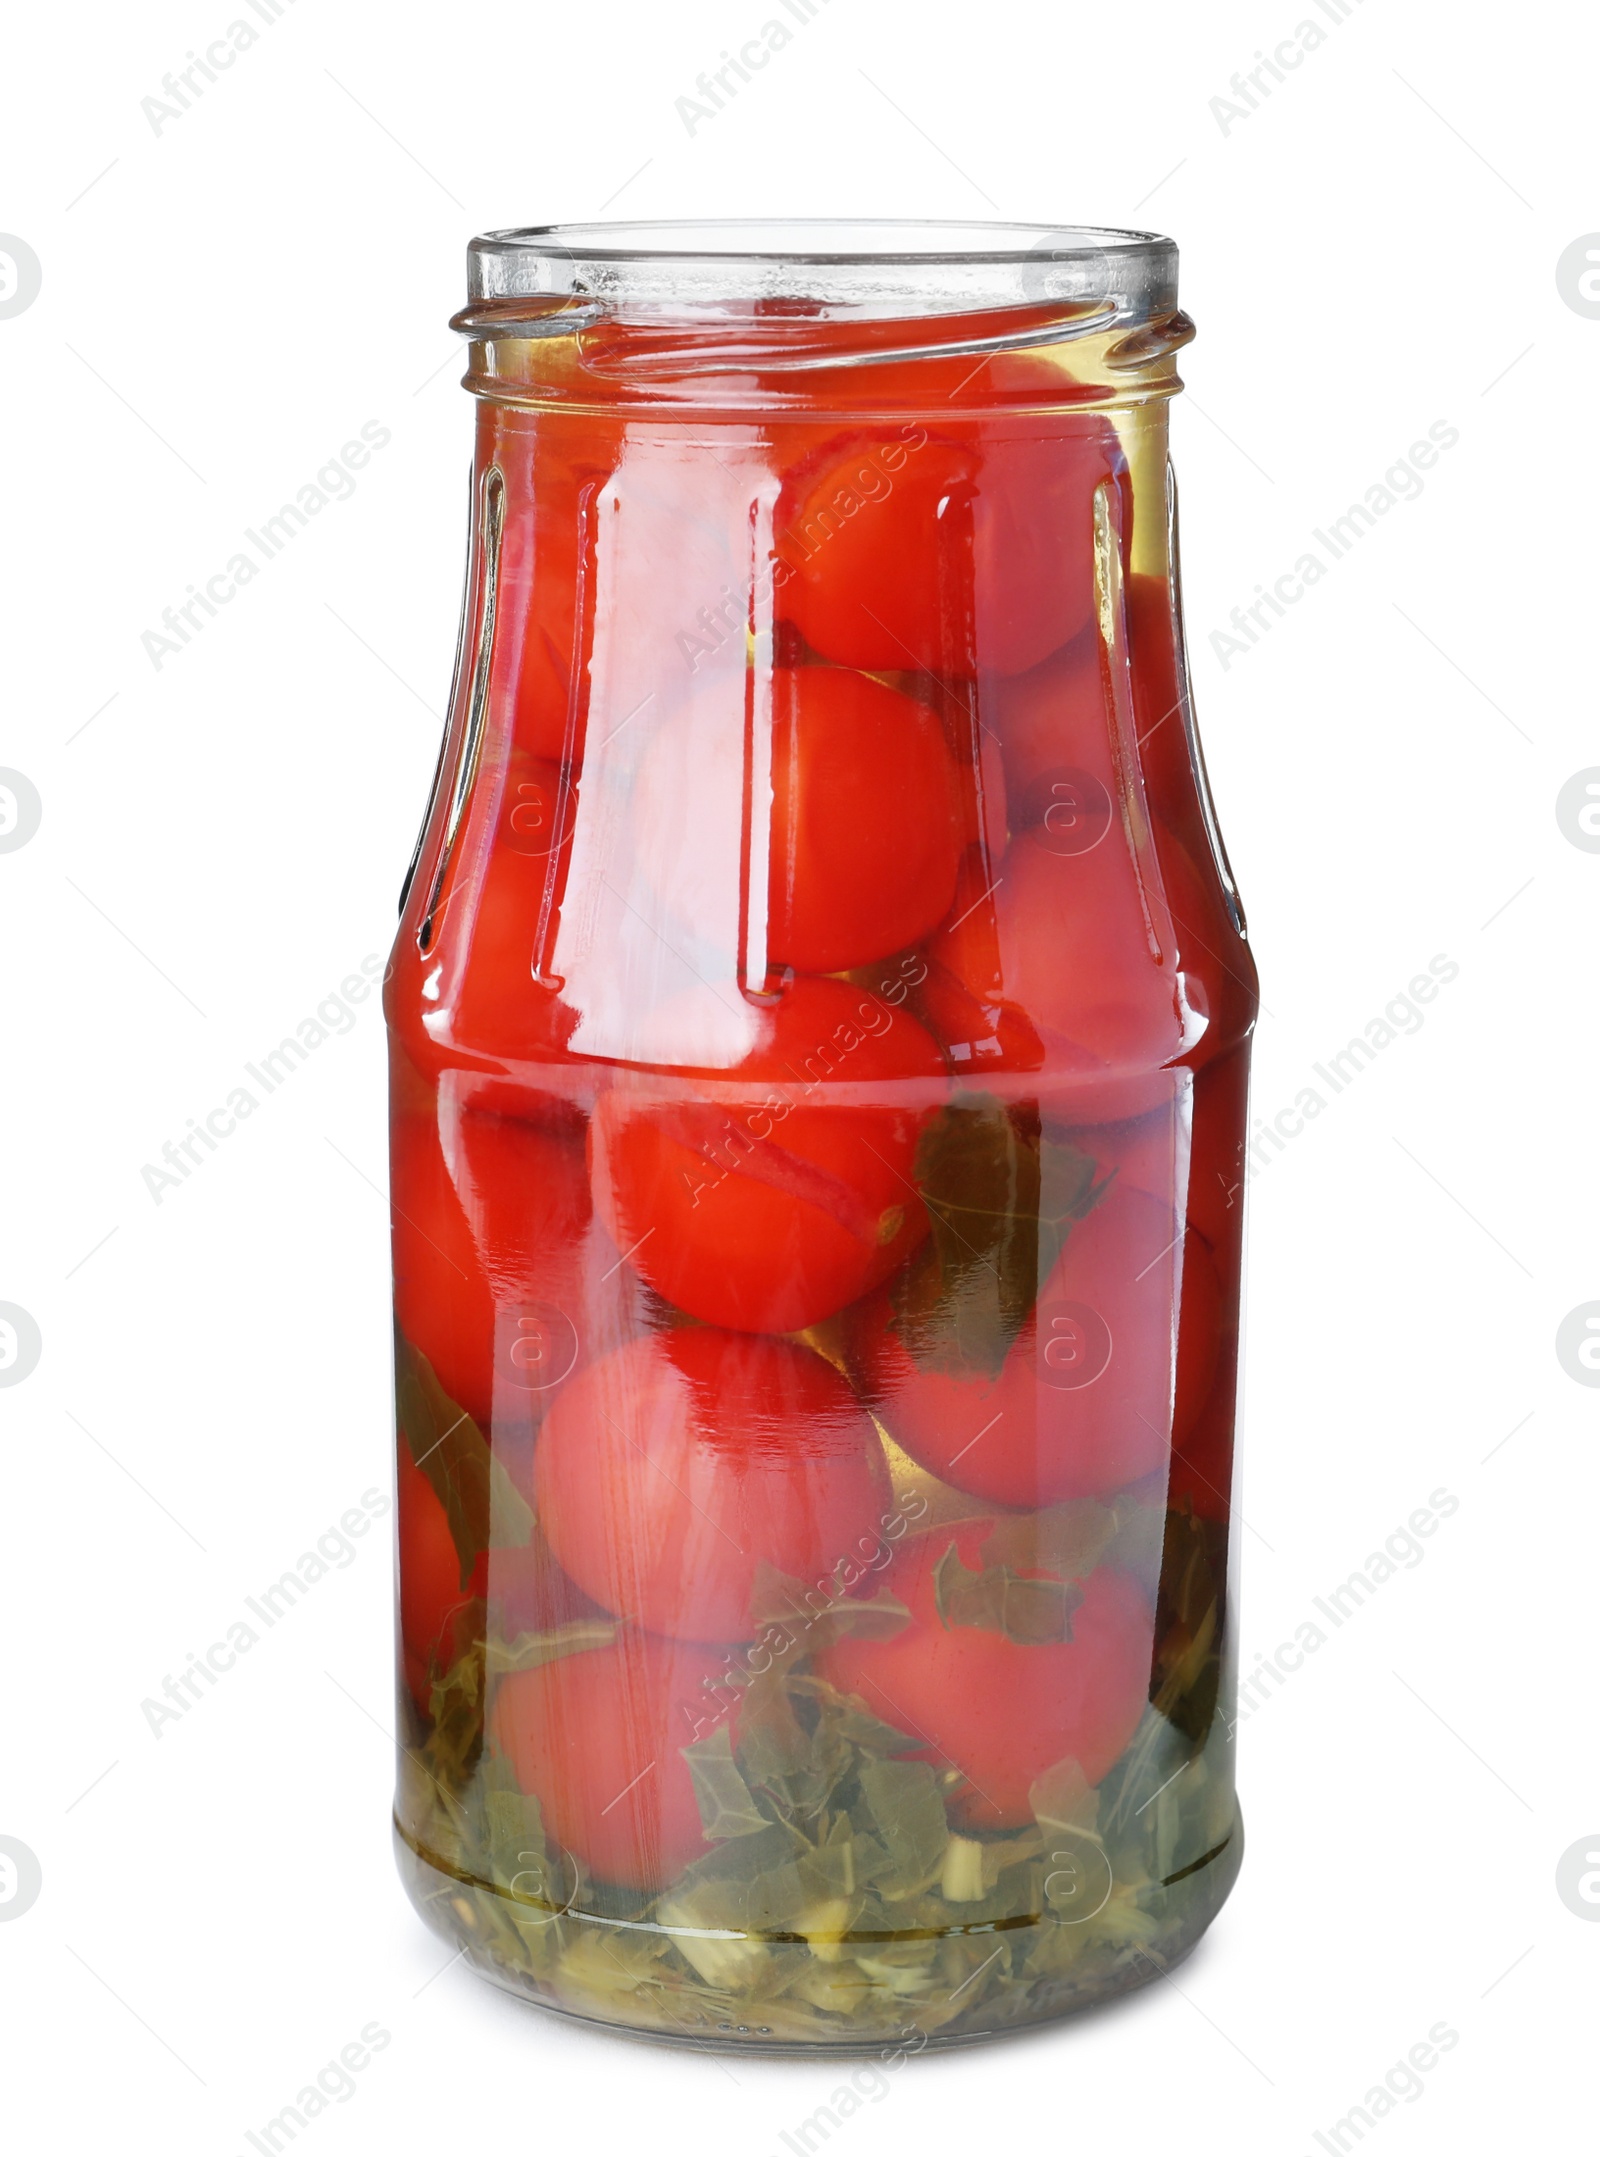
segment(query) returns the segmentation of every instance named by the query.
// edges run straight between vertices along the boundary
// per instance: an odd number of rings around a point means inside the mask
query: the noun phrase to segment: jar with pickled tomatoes
[[[1152,235],[1043,227],[757,223],[577,226],[490,234],[472,243],[464,333],[477,422],[470,551],[454,693],[389,972],[399,1534],[397,1855],[419,1911],[490,1980],[550,2009],[651,2036],[766,2051],[916,2049],[1030,2026],[1150,1980],[1189,1951],[1227,1895],[1242,1855],[1231,1746],[1234,1626],[1229,1541],[1253,967],[1195,736],[1183,648],[1165,421],[1184,341],[1173,245]]]

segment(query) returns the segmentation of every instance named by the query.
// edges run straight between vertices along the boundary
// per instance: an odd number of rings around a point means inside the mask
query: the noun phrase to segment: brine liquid
[[[1171,578],[1161,404],[1104,408],[1054,347],[978,402],[952,359],[838,370],[807,407],[788,377],[765,414],[628,402],[627,337],[612,348],[536,357],[549,378],[481,406],[472,566],[452,723],[391,966],[402,1738],[397,1821],[404,1874],[425,1915],[498,1981],[556,2008],[660,2035],[842,2049],[956,2040],[1035,2021],[1145,1981],[1193,1945],[1236,1873],[1228,1565],[1247,1059],[1255,979],[1213,832],[1188,711]]]

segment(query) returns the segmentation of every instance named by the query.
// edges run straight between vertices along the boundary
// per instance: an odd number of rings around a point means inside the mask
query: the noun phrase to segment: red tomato
[[[950,917],[927,947],[927,976],[917,1006],[958,1076],[989,1068],[1047,1073],[1039,1097],[1052,1121],[1070,1126],[1140,1115],[1171,1097],[1173,1081],[1159,1066],[1161,1048],[1175,1054],[1182,1044],[1175,969],[1156,965],[1149,952],[1138,885],[1118,832],[1086,857],[1062,857],[1041,847],[1037,830],[1022,830],[1002,862],[986,862],[975,847],[964,858]]]
[[[882,436],[862,430],[811,453],[786,479],[776,518],[776,551],[789,572],[778,579],[777,609],[823,657],[869,671],[918,670],[950,676],[1022,672],[1071,639],[1087,622],[1094,604],[1093,490],[1120,467],[1114,438],[1099,420],[1082,420],[1068,433],[1030,434],[989,429],[982,443],[971,429],[931,436],[919,427]]]
[[[950,906],[961,849],[957,777],[939,720],[926,707],[860,675],[823,667],[774,670],[772,864],[768,948],[772,962],[806,972],[833,973],[869,963],[917,942],[935,926]]]
[[[1187,1040],[1169,937],[1163,961],[1153,955],[1146,919],[1146,897],[1117,822],[1087,853],[1054,853],[1033,829],[1018,836],[987,893],[974,857],[963,874],[951,920],[927,946],[930,959],[948,971],[981,1006],[1007,1005],[1042,1038],[1053,1066],[1087,1076],[1150,1071],[1180,1054]],[[1164,928],[1165,918],[1150,899],[1151,910]]]
[[[514,761],[499,809],[494,843],[486,848],[480,874],[463,857],[447,891],[433,953],[433,974],[443,987],[450,1041],[483,1057],[529,1055],[559,1041],[561,1023],[556,986],[536,977],[548,959],[570,861],[576,802],[570,785],[552,779],[549,763]],[[554,844],[541,846],[539,836],[548,825]]]
[[[529,1541],[522,1545],[493,1547],[488,1553],[487,1589],[491,1620],[502,1637],[510,1642],[523,1634],[548,1632],[576,1620],[607,1615],[560,1570],[541,1531],[535,1526]],[[531,1474],[531,1455],[521,1460],[497,1446],[502,1463],[517,1482],[526,1485]]]
[[[927,693],[931,689],[949,741],[958,776],[962,849],[981,844],[993,864],[1004,854],[1008,842],[1010,818],[1006,774],[1001,739],[973,685],[931,683],[927,677],[904,676],[907,694]]]
[[[497,790],[492,842],[481,840],[481,872],[475,874],[465,852],[448,887],[437,939],[437,973],[448,983],[450,1031],[453,1042],[487,1056],[535,1052],[557,1037],[556,988],[537,978],[551,951],[570,864],[571,839],[580,806],[574,777],[553,763],[512,749]]]
[[[801,976],[771,1003],[745,1002],[742,1013],[752,1040],[723,1071],[709,1072],[668,1100],[658,1086],[615,1084],[596,1104],[589,1141],[595,1206],[617,1246],[659,1294],[708,1323],[755,1331],[794,1332],[818,1322],[889,1276],[926,1233],[927,1219],[910,1178],[920,1131],[941,1096],[944,1065],[934,1041],[907,1013],[847,983]]]
[[[1069,1128],[1062,1134],[1069,1145],[1094,1159],[1102,1172],[1115,1171],[1119,1180],[1174,1204],[1179,1152],[1183,1139],[1176,1092],[1185,1074],[1173,1073],[1170,1098],[1159,1106],[1133,1117]]]
[[[413,1699],[424,1714],[429,1712],[433,1675],[443,1675],[470,1643],[468,1622],[471,1603],[486,1594],[488,1553],[481,1553],[464,1582],[459,1553],[442,1503],[403,1438],[398,1449],[397,1490],[400,1630],[404,1675]]]
[[[961,850],[962,807],[957,772],[940,719],[928,706],[857,673],[836,667],[776,667],[770,676],[772,721],[766,945],[771,964],[814,973],[844,972],[906,948],[931,930],[949,907]],[[749,901],[739,857],[747,804],[745,677],[709,680],[680,711],[656,727],[633,790],[638,855],[662,907],[731,959],[737,951],[741,912]]]
[[[581,1651],[502,1679],[489,1716],[489,1735],[524,1791],[538,1798],[544,1823],[557,1841],[601,1881],[642,1892],[665,1887],[706,1850],[691,1774],[682,1756],[705,1713],[706,1688],[726,1673],[721,1654],[703,1647],[633,1634],[608,1647]],[[569,1877],[527,1881],[528,1890],[560,1909],[577,1883]]]
[[[992,1504],[1029,1508],[1120,1490],[1166,1464],[1170,1432],[1185,1433],[1205,1400],[1216,1362],[1220,1307],[1215,1271],[1205,1246],[1192,1234],[1184,1240],[1175,1409],[1172,1347],[1178,1266],[1171,1206],[1119,1181],[1068,1235],[1064,1250],[996,1375],[960,1368],[949,1345],[903,1340],[888,1290],[860,1306],[847,1321],[847,1356],[864,1395],[901,1448],[938,1479]]]
[[[834,1368],[808,1348],[706,1328],[688,1328],[632,1342],[581,1373],[554,1403],[539,1433],[534,1455],[535,1503],[544,1534],[564,1571],[603,1607],[661,1634],[726,1643],[749,1639],[757,1626],[751,1600],[763,1565],[810,1584],[826,1578],[840,1562],[872,1548],[891,1489],[874,1426]]]
[[[964,859],[949,919],[926,947],[932,985],[920,1004],[953,1063],[1049,1072],[1039,1098],[1051,1120],[1070,1126],[1126,1119],[1171,1098],[1171,1077],[1161,1068],[1182,1058],[1196,1067],[1224,1054],[1247,1034],[1257,1003],[1250,951],[1225,915],[1221,886],[1164,827],[1156,826],[1137,870],[1109,796],[1099,801],[1082,772],[1063,790],[1053,777],[1045,822],[1019,829],[1003,861],[988,871],[975,848]]]
[[[595,633],[597,498],[612,469],[616,450],[590,422],[538,420],[490,407],[480,416],[480,465],[498,467],[504,479],[504,521],[499,565],[489,699],[498,723],[507,717],[519,745],[534,758],[560,763],[579,754],[588,710],[588,671]]]
[[[483,768],[440,897],[433,903],[434,857],[425,851],[385,979],[385,1009],[393,1032],[418,1070],[436,1074],[470,1061],[529,1059],[562,1049],[576,1019],[560,1003],[560,984],[539,977],[553,945],[570,866],[578,803],[574,775],[514,747],[500,754],[498,769]],[[430,902],[432,927],[425,950],[418,943]]]
[[[1068,1641],[1024,1645],[985,1628],[941,1623],[934,1594],[933,1569],[953,1540],[964,1565],[979,1570],[985,1523],[930,1532],[908,1545],[887,1576],[889,1590],[912,1609],[912,1622],[891,1639],[844,1639],[825,1651],[820,1668],[831,1683],[860,1697],[871,1712],[921,1741],[916,1750],[938,1767],[957,1766],[969,1784],[951,1806],[959,1823],[981,1828],[1014,1828],[1030,1824],[1029,1788],[1045,1771],[1067,1758],[1076,1758],[1091,1786],[1102,1780],[1124,1751],[1143,1715],[1151,1675],[1153,1612],[1131,1577],[1108,1567],[1097,1568],[1084,1583]]]
[[[996,993],[977,994],[938,960],[929,960],[917,998],[917,1011],[944,1050],[953,1073],[966,1077],[987,1067],[1015,1071],[1039,1071],[1046,1063],[1045,1043],[1023,1013]],[[987,905],[975,855],[971,875],[964,869],[957,896],[957,909],[964,901]]]
[[[1115,1169],[1121,1179],[1184,1208],[1189,1222],[1219,1259],[1232,1251],[1238,1232],[1242,1203],[1242,1179],[1238,1164],[1245,1127],[1244,1102],[1235,1091],[1246,1067],[1229,1056],[1195,1074],[1187,1138],[1174,1093],[1164,1104],[1131,1118],[1065,1129],[1059,1134],[1108,1170]],[[1180,1180],[1180,1163],[1186,1162],[1186,1180]],[[1183,1073],[1172,1073],[1174,1090]]]
[[[530,513],[508,524],[502,549],[490,694],[493,707],[508,712],[518,738],[534,756],[557,763],[574,752],[581,738],[582,710],[572,693],[575,671],[583,661],[583,623],[579,616],[577,503],[574,499],[536,521]]]
[[[396,1315],[403,1335],[428,1359],[446,1393],[486,1427],[493,1407],[498,1316],[504,1353],[522,1357],[509,1381],[528,1393],[529,1355],[556,1351],[557,1318],[566,1320],[573,1352],[584,1327],[579,1250],[590,1209],[582,1152],[571,1137],[505,1116],[469,1110],[446,1120],[444,1138],[433,1116],[412,1111],[397,1112],[393,1123],[391,1174]],[[538,1336],[519,1325],[544,1313],[546,1333]]]
[[[1101,652],[1098,626],[1092,622],[1068,645],[1023,675],[987,677],[981,685],[983,718],[1001,742],[1013,827],[1047,825],[1060,840],[1071,840],[1073,806],[1051,781],[1070,773],[1082,773],[1104,792],[1108,806],[1117,786],[1101,672]],[[1101,807],[1097,796],[1088,804],[1091,814]],[[1094,827],[1090,823],[1081,833],[1086,839]]]

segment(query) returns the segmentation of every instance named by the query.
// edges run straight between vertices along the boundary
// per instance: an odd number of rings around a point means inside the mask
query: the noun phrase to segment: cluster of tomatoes
[[[874,1415],[913,1462],[972,1503],[957,1540],[967,1563],[990,1509],[1024,1510],[1122,1490],[1195,1450],[1184,1499],[1214,1514],[1225,1505],[1229,1424],[1223,1288],[1235,1249],[1237,1198],[1219,1135],[1243,1114],[1226,1048],[1239,989],[1210,960],[1231,934],[1215,878],[1196,869],[1196,823],[1153,818],[1129,771],[1135,730],[1177,682],[1165,588],[1129,595],[1122,690],[1096,599],[1095,551],[1126,492],[1115,435],[1091,418],[1049,438],[863,431],[796,452],[778,497],[771,589],[780,660],[767,674],[769,811],[734,843],[764,847],[764,976],[708,982],[669,1017],[674,1040],[719,1039],[658,1069],[589,1066],[570,1090],[537,1094],[442,1058],[425,1076],[396,1051],[393,1169],[397,1323],[452,1400],[486,1431],[533,1506],[538,1549],[459,1553],[432,1480],[402,1449],[401,1618],[408,1684],[421,1709],[487,1595],[530,1631],[576,1613],[615,1620],[615,1637],[502,1679],[489,1732],[560,1841],[604,1881],[657,1889],[706,1848],[683,1747],[711,1728],[762,1627],[764,1584],[836,1582],[883,1550],[894,1495]],[[908,1749],[957,1775],[957,1817],[980,1828],[1022,1825],[1032,1779],[1069,1754],[1097,1781],[1125,1747],[1148,1694],[1153,1616],[1143,1589],[1106,1566],[1086,1581],[1069,1639],[1035,1642],[941,1620],[931,1574],[950,1534],[908,1535],[878,1579],[912,1614],[894,1638],[833,1640],[812,1666],[908,1735]],[[600,495],[576,464],[507,525],[491,702],[510,740],[498,829],[452,1015],[455,1050],[507,1038],[506,1014],[560,999],[530,971],[530,924],[598,808],[580,800],[586,714],[578,687],[608,626],[596,607]],[[1007,1087],[1096,1163],[1097,1183],[997,1362],[908,1330],[895,1291],[931,1234],[919,1152],[954,1087]],[[655,734],[637,782],[681,861],[728,842],[693,826],[691,772],[716,799],[718,740],[690,717]],[[526,1025],[565,1075],[557,1025]],[[1200,1067],[1191,1113],[1168,1066]],[[1174,1197],[1191,1141],[1189,1220]]]

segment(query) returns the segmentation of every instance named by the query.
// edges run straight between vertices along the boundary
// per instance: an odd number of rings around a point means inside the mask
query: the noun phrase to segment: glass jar
[[[1241,1861],[1231,1750],[1234,1638],[1227,1558],[1253,965],[1209,800],[1187,692],[1165,428],[1182,343],[1172,244],[1149,235],[1028,227],[755,223],[570,227],[493,234],[472,243],[468,386],[478,401],[470,557],[453,700],[389,973],[400,1502],[398,1859],[417,1907],[486,1977],[543,2005],[636,2032],[764,2050],[877,2050],[972,2040],[1102,2000],[1174,1966],[1209,1924]]]

